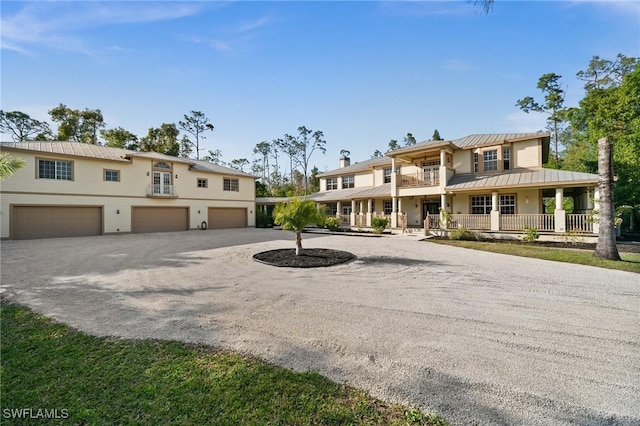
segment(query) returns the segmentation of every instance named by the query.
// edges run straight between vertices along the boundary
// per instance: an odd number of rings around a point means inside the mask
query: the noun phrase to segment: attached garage
[[[166,232],[184,231],[188,230],[189,224],[189,212],[187,207],[132,207],[132,233],[139,233]]]
[[[248,226],[247,219],[247,208],[221,208],[217,207],[208,209],[208,227],[212,229],[244,228]]]
[[[10,238],[18,240],[25,239],[90,236],[101,235],[103,228],[103,216],[102,207],[90,206],[12,206],[11,213]]]

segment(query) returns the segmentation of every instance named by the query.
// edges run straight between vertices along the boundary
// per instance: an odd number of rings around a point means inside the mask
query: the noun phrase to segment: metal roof
[[[318,174],[319,177],[324,177],[333,175],[337,175],[348,174],[357,172],[364,171],[380,166],[391,165],[391,158],[387,157],[374,157],[374,158],[347,166]]]
[[[486,175],[463,174],[453,176],[449,182],[445,189],[453,192],[486,189],[495,189],[515,187],[535,187],[559,185],[597,184],[599,175],[587,173],[543,168],[544,169],[520,170],[516,170],[505,173]]]
[[[549,133],[515,133],[493,134],[474,134],[458,139],[452,141],[452,144],[461,149],[472,148],[477,146],[492,145],[513,142],[530,139],[549,137]]]
[[[254,178],[255,180],[256,177],[248,173],[243,172],[232,168],[223,166],[213,163],[200,160],[189,160],[190,164],[192,164],[191,169],[199,171],[229,175],[248,177]]]
[[[387,183],[382,185],[373,187],[351,188],[353,189],[333,190],[320,192],[308,195],[308,198],[318,202],[333,201],[338,201],[356,199],[360,199],[382,197],[391,197],[391,184]]]

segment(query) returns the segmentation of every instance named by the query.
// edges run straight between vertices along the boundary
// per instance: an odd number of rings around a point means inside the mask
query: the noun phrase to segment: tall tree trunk
[[[599,212],[599,223],[600,223],[598,240],[594,254],[595,257],[613,260],[621,260],[616,246],[615,225],[614,188],[612,152],[612,148],[608,138],[602,138],[598,140],[598,162],[600,201]]]
[[[302,239],[301,235],[301,231],[296,231],[296,254],[297,256],[303,254]]]

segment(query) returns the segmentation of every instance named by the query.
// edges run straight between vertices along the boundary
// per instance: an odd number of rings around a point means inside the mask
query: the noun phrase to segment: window
[[[498,161],[497,150],[492,150],[483,152],[483,171],[494,171],[498,170]]]
[[[206,188],[208,187],[208,183],[207,179],[201,178],[197,178],[197,187],[200,188]]]
[[[169,164],[162,162],[157,162],[159,163],[155,163],[153,167],[155,168],[164,169],[171,169],[171,167]]]
[[[503,148],[503,170],[510,170],[510,148]]]
[[[501,214],[515,214],[515,195],[499,195],[499,208]]]
[[[38,162],[38,178],[41,179],[66,180],[72,180],[72,161],[47,160],[39,159]]]
[[[471,214],[490,214],[492,207],[492,198],[489,194],[489,196],[471,196]]]
[[[343,189],[347,189],[354,188],[354,176],[344,176],[342,179],[342,187]]]
[[[120,180],[120,172],[117,170],[104,170],[104,179],[105,181],[114,182],[119,182]]]
[[[226,191],[239,191],[239,183],[238,179],[224,178],[223,181],[223,190]]]
[[[478,153],[474,153],[473,156],[473,169],[474,173],[478,173],[479,171],[479,157]]]
[[[392,212],[392,201],[384,201],[383,204],[384,214],[387,215],[391,214]]]
[[[390,168],[385,168],[383,169],[384,179],[384,183],[390,183],[391,181],[391,174],[392,168],[388,167]],[[398,174],[400,174],[401,166],[397,166],[396,169],[395,173]]]
[[[337,203],[327,203],[326,205],[326,209],[325,211],[327,216],[335,216],[337,213]]]
[[[326,180],[327,190],[337,190],[338,188],[337,178],[330,178]]]

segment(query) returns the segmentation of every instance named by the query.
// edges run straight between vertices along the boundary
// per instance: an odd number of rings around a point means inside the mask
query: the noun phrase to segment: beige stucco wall
[[[374,177],[372,171],[367,171],[366,173],[362,173],[355,175],[355,186],[356,188],[361,187],[370,187],[374,185]]]
[[[516,199],[517,209],[516,213],[521,214],[536,214],[541,213],[540,208],[541,204],[541,200],[539,199],[540,191],[537,189],[531,189],[527,190],[523,190],[517,191],[516,195]]]
[[[454,152],[453,157],[453,168],[457,174],[468,173],[472,173],[472,168],[471,161],[472,155],[471,151],[467,150],[459,151]]]
[[[152,174],[152,160],[136,158],[131,162],[108,161],[25,152],[14,152],[14,155],[25,160],[25,167],[15,173],[13,177],[4,180],[1,187],[0,218],[0,236],[8,239],[10,228],[10,205],[62,205],[103,206],[104,233],[131,232],[131,206],[174,206],[189,207],[190,217],[190,228],[196,228],[203,220],[207,220],[207,207],[240,207],[247,208],[248,226],[255,226],[255,186],[253,177],[227,176],[211,173],[190,171],[187,164],[174,163],[172,171],[173,183],[179,198],[151,198],[146,196],[147,187],[151,184]],[[36,158],[55,159],[73,162],[73,181],[42,179],[36,179]],[[239,182],[239,191],[223,191],[223,177],[237,178]],[[106,182],[103,177],[104,169],[120,170],[120,182]],[[197,188],[197,177],[208,179],[208,188]]]
[[[524,168],[530,168],[541,167],[540,148],[538,139],[514,143],[513,146],[513,154],[515,167]]]

